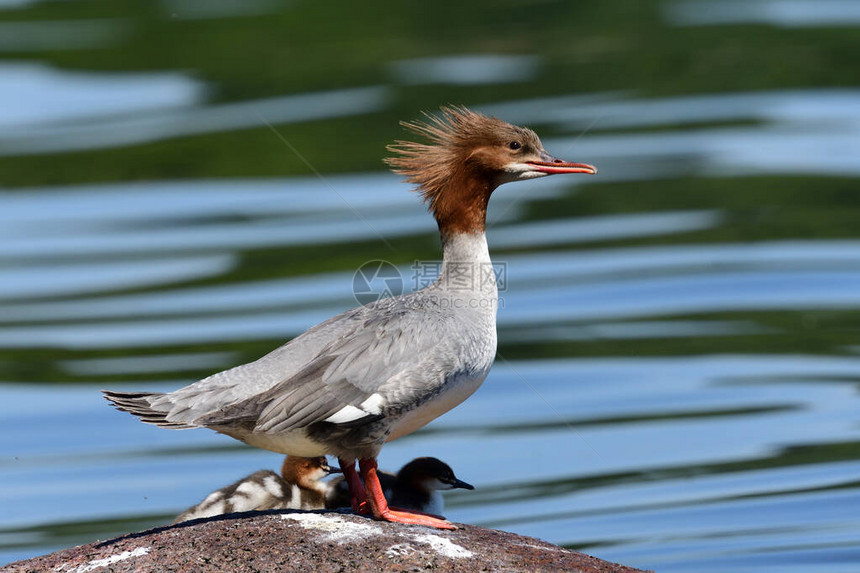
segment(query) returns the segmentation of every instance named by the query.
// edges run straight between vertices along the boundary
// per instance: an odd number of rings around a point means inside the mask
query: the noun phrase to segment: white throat
[[[437,285],[446,290],[479,293],[485,296],[497,297],[496,275],[490,256],[485,233],[457,233],[443,236],[443,258]]]

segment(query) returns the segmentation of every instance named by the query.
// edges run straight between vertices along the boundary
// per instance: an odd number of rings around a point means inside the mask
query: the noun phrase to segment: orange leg
[[[423,525],[440,529],[457,529],[454,525],[444,519],[440,519],[423,514],[400,510],[393,510],[389,508],[377,475],[377,463],[375,459],[360,459],[359,466],[365,484],[367,495],[367,501],[375,519],[399,523]]]
[[[352,509],[357,513],[365,515],[370,512],[367,501],[367,496],[365,488],[356,470],[354,461],[347,462],[339,457],[338,461],[341,469],[347,482],[350,494]]]

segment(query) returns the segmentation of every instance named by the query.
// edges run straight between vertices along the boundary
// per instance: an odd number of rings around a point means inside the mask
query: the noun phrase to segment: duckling
[[[387,472],[377,472],[385,497],[390,500],[392,506],[402,509],[432,515],[441,515],[445,509],[441,491],[459,488],[473,490],[473,486],[457,478],[449,465],[434,457],[421,457],[413,460],[402,467],[396,476]],[[331,509],[350,506],[350,497],[346,481],[342,477],[329,482],[329,491],[326,501],[326,507]]]
[[[305,510],[324,509],[328,487],[319,480],[333,473],[339,473],[341,469],[329,466],[325,457],[304,458],[295,456],[287,456],[282,465],[281,476],[270,470],[260,470],[210,494],[202,501],[179,515],[173,522],[174,524],[196,519],[231,513],[277,509],[298,509]]]
[[[474,486],[457,478],[451,468],[439,459],[431,457],[421,457],[413,460],[407,464],[398,472],[390,500],[393,506],[433,515],[441,515],[445,509],[441,491],[456,489],[474,490]]]

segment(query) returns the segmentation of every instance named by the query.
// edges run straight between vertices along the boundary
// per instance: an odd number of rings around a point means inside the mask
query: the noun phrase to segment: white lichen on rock
[[[379,524],[373,522],[361,523],[346,520],[338,515],[313,513],[287,513],[279,514],[276,518],[295,521],[304,528],[321,532],[325,541],[334,541],[340,544],[359,540],[374,536],[382,535],[386,533]],[[432,551],[449,558],[464,558],[473,556],[472,552],[442,536],[432,533],[415,533],[406,528],[396,533],[397,537],[404,538],[414,542],[429,545]],[[420,550],[407,543],[393,545],[385,552],[389,558],[406,555]]]
[[[299,523],[302,527],[319,531],[325,534],[327,539],[341,543],[349,542],[381,534],[379,527],[372,524],[356,523],[344,520],[341,516],[312,513],[287,513],[278,515],[283,520],[293,520]]]
[[[474,554],[463,547],[452,542],[449,539],[430,533],[424,534],[414,534],[411,536],[413,540],[430,545],[433,550],[442,555],[452,558],[463,558],[470,557]]]
[[[62,564],[56,567],[54,571],[66,573],[85,573],[109,566],[121,561],[147,554],[151,548],[147,547],[140,547],[133,550],[122,552],[105,558],[93,560],[85,564],[76,566],[70,569],[66,569],[66,564]]]
[[[390,547],[386,551],[386,556],[390,558],[400,557],[409,555],[417,551],[417,549],[409,544],[404,543],[402,544],[396,544]]]

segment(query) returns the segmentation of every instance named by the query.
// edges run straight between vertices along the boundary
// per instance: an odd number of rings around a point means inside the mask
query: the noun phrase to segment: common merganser
[[[340,473],[339,468],[331,467],[324,456],[305,458],[294,456],[287,456],[282,465],[281,476],[270,470],[258,471],[210,494],[201,502],[185,511],[174,520],[173,524],[196,519],[231,513],[280,509],[315,510],[325,508],[329,486],[319,480],[333,473]]]
[[[421,457],[413,460],[402,467],[396,475],[381,471],[377,471],[385,497],[393,507],[427,514],[440,515],[444,512],[444,502],[440,492],[458,488],[472,490],[473,486],[457,478],[449,465],[434,457]],[[332,509],[349,506],[351,502],[348,489],[345,480],[337,478],[328,482],[329,491],[326,501],[327,508]]]
[[[438,223],[444,255],[438,279],[424,289],[396,297],[384,298],[328,319],[256,361],[227,370],[170,393],[105,391],[106,397],[116,406],[139,417],[142,421],[170,429],[206,427],[264,449],[306,457],[336,454],[350,489],[353,509],[381,520],[451,529],[456,527],[444,520],[389,508],[378,479],[376,459],[384,443],[413,432],[462,402],[477,390],[489,372],[496,353],[496,312],[498,293],[485,235],[487,206],[491,193],[503,183],[565,173],[597,173],[593,166],[562,161],[547,154],[535,132],[461,107],[444,107],[440,118],[427,115],[428,120],[402,124],[430,143],[399,141],[387,149],[397,155],[386,160],[393,169],[415,185]],[[355,470],[356,459],[364,484]]]

